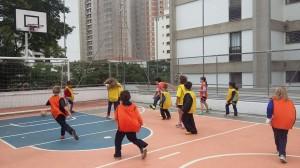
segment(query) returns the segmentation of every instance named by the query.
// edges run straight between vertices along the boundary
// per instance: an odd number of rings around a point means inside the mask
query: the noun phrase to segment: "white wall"
[[[176,30],[181,30],[198,27],[202,27],[202,0],[200,0],[192,2],[177,6],[176,9]]]
[[[177,54],[177,58],[194,57],[203,55],[202,54],[202,38],[200,37],[198,38],[194,38],[181,40],[177,40],[176,42]],[[202,58],[195,58],[191,59],[179,59],[179,64],[199,64],[202,62]]]
[[[272,80],[271,78],[272,84],[273,85],[281,85],[285,84],[285,72],[272,72],[271,76]]]
[[[218,75],[218,81],[219,87],[226,87],[224,88],[228,87],[229,79],[229,73],[221,73],[219,74]],[[200,84],[200,79],[202,76],[202,74],[185,74],[188,78],[188,80],[195,84]],[[210,87],[215,87],[217,83],[216,80],[216,74],[205,74],[206,80],[207,78],[208,85],[212,86]]]
[[[242,19],[251,18],[253,17],[253,0],[243,0],[241,1],[242,5],[241,3],[242,7],[242,12],[241,10],[242,14]]]
[[[254,51],[253,46],[253,31],[251,30],[247,31],[243,31],[242,34],[242,53],[254,52],[252,51]],[[242,61],[244,62],[248,61],[252,61],[253,59],[253,54],[243,54],[242,57]]]
[[[205,12],[204,17],[205,17],[204,22],[205,25],[210,25],[227,22],[229,21],[229,0],[207,0],[205,1],[204,2],[205,7],[204,12]],[[201,12],[202,11],[202,7],[198,10]]]
[[[282,21],[284,21],[284,16],[283,11],[285,4],[285,0],[271,0],[271,19]]]
[[[204,50],[205,56],[215,55],[228,54],[229,54],[229,34],[225,33],[227,34],[221,34],[209,36],[206,36],[204,40],[204,44],[205,46]],[[223,62],[228,62],[229,60],[229,59],[228,55],[226,55],[218,57],[218,63]],[[216,63],[216,57],[206,57],[205,59],[205,63]]]
[[[296,20],[300,20],[300,3],[295,3],[291,4],[285,5],[283,10],[284,14],[284,20],[288,20],[291,21]],[[271,0],[273,1],[275,0]]]
[[[241,87],[246,88],[253,88],[253,74],[251,73],[242,73],[242,84],[243,86]]]

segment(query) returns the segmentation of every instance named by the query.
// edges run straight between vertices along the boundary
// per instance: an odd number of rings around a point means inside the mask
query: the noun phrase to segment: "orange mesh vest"
[[[61,97],[59,96],[52,96],[49,100],[51,108],[51,112],[53,117],[56,118],[60,115],[62,115],[66,116],[59,108],[59,101]]]
[[[131,106],[126,106],[122,104],[120,104],[117,109],[115,113],[115,119],[118,125],[118,130],[122,132],[138,132],[140,129],[143,123],[142,119],[139,112],[138,108],[135,104],[129,105]]]
[[[285,101],[284,99],[279,100],[275,98],[273,98],[274,110],[273,109],[272,123],[272,127],[279,129],[282,129],[287,130],[292,128],[295,122],[296,118],[296,110],[294,105],[292,101],[290,100]]]

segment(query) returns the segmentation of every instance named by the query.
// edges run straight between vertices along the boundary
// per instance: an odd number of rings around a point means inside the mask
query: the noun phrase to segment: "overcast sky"
[[[66,6],[69,7],[71,12],[70,13],[66,15],[66,21],[71,27],[74,26],[75,28],[72,33],[67,36],[67,56],[71,61],[80,59],[80,52],[79,25],[79,0],[65,0]],[[64,47],[63,38],[59,41],[59,44],[63,47]]]

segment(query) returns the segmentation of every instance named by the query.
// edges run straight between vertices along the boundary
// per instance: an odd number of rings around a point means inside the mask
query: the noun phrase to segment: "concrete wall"
[[[229,21],[229,0],[204,0],[205,4],[204,17],[205,15],[204,24],[205,26],[210,25],[227,22]],[[202,8],[199,8],[198,11],[201,12],[202,12]]]
[[[251,30],[247,31],[243,31],[242,34],[242,53],[247,53],[252,52],[254,51],[253,46],[253,31]],[[244,62],[249,61],[253,61],[253,54],[243,54],[242,57],[242,61]]]

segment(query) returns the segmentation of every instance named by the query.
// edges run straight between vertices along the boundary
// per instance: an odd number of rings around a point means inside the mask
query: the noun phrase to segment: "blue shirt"
[[[267,109],[267,118],[271,119],[273,114],[274,107],[273,100],[271,99],[268,104]]]

